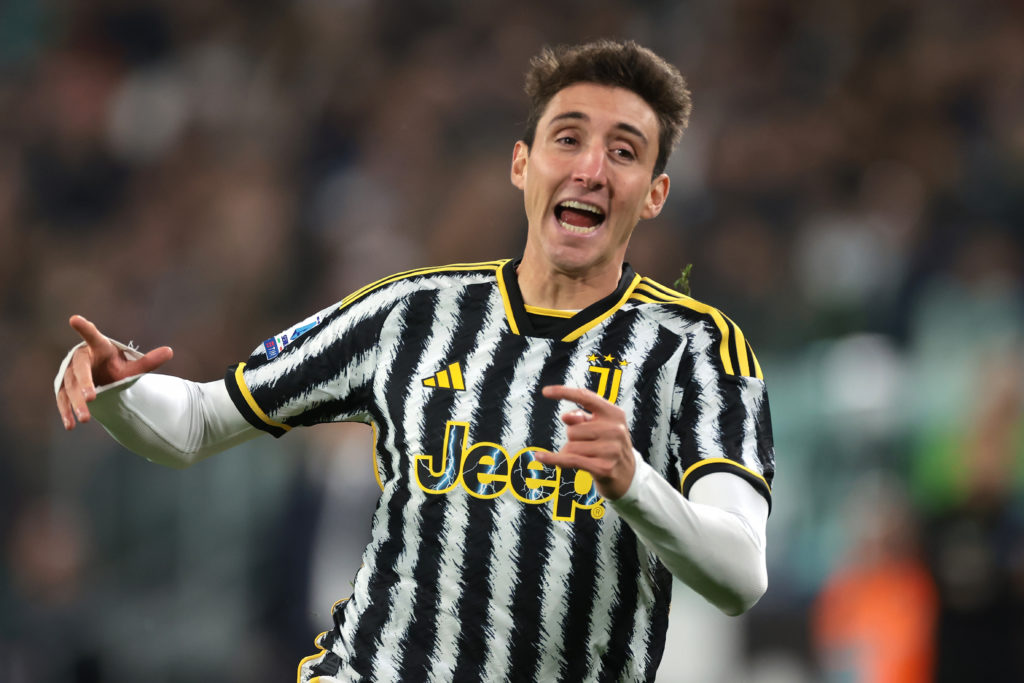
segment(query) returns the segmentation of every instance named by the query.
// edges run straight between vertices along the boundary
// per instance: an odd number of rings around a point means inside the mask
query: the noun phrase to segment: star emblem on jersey
[[[423,386],[440,389],[465,390],[464,380],[459,362],[455,362],[450,364],[445,368],[437,372],[433,375],[422,380]]]
[[[591,365],[588,369],[597,376],[596,387],[591,387],[596,393],[610,402],[614,404],[618,396],[623,369],[630,364],[625,358],[618,358],[612,354],[604,354],[592,353],[586,357]]]
[[[595,365],[616,367],[617,366],[624,367],[630,364],[630,363],[627,359],[610,354],[598,353],[587,354],[587,359],[591,365]]]

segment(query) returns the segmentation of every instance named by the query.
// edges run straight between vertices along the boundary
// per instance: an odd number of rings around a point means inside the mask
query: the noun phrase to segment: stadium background
[[[1024,596],[1021,502],[1024,485],[1024,260],[1024,5],[1015,2],[727,0],[621,2],[286,0],[7,0],[0,7],[0,340],[5,351],[0,376],[0,681],[288,681],[356,569],[375,492],[367,431],[338,425],[256,442],[182,472],[154,467],[113,444],[96,424],[65,435],[53,404],[50,380],[74,336],[65,320],[78,311],[124,342],[175,347],[169,372],[197,380],[215,379],[263,339],[368,281],[408,267],[517,255],[524,239],[521,199],[508,182],[508,163],[526,111],[520,85],[526,60],[542,45],[604,36],[638,39],[676,63],[691,82],[696,106],[691,126],[669,167],[673,192],[664,215],[636,231],[629,259],[639,271],[670,283],[692,261],[694,295],[727,311],[752,341],[769,382],[779,465],[769,535],[770,590],[755,610],[736,620],[717,615],[680,587],[661,681],[913,680],[938,648],[947,673],[981,655],[999,672],[1020,666]]]

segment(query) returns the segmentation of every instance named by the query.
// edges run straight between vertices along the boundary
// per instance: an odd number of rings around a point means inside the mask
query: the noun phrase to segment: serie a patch
[[[263,343],[267,359],[271,360],[278,356],[289,344],[293,343],[304,334],[318,325],[323,318],[319,315],[315,315],[298,324],[291,332],[285,331],[266,340]]]

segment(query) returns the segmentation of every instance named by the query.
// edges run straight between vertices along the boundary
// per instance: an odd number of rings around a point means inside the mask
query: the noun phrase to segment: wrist
[[[632,449],[632,466],[631,471],[622,478],[628,477],[628,481],[621,483],[617,490],[618,495],[610,496],[606,496],[606,499],[613,502],[629,502],[635,500],[638,496],[637,491],[640,487],[637,481],[642,478],[650,468],[636,449]]]

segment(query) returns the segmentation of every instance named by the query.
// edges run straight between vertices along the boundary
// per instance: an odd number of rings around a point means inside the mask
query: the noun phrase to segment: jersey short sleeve
[[[682,396],[673,429],[680,445],[681,490],[687,496],[691,487],[702,475],[722,471],[730,472],[747,480],[771,503],[771,488],[775,467],[774,449],[768,396],[760,368],[749,344],[733,321],[719,314],[713,322],[708,322],[700,334],[692,334],[677,377],[677,391]]]
[[[348,305],[344,302],[331,306],[267,339],[255,348],[247,360],[229,367],[225,380],[231,398],[244,417],[254,426],[278,437],[294,427],[329,422],[365,420],[378,353],[381,330],[390,309],[363,300]]]

